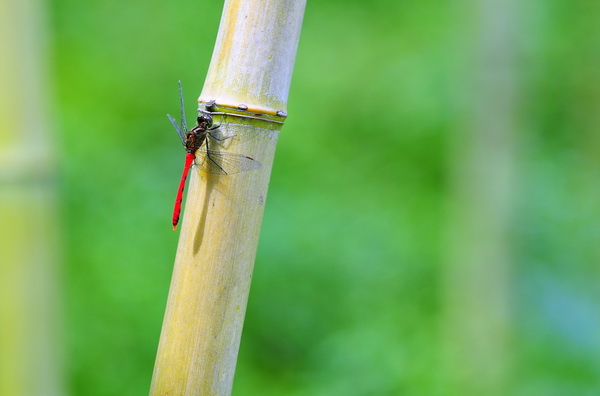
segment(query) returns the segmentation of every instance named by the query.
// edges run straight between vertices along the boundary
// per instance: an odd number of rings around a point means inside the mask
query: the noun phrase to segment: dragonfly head
[[[201,114],[197,119],[197,126],[204,129],[207,129],[213,126],[213,121],[212,117],[208,114]]]

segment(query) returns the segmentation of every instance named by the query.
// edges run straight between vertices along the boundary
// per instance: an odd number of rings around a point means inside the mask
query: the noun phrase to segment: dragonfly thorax
[[[205,141],[208,130],[200,126],[196,126],[187,133],[186,138],[186,144],[185,144],[187,152],[191,153],[195,153],[202,145]]]
[[[193,128],[187,133],[186,138],[186,144],[185,142],[186,150],[190,153],[195,153],[202,145],[206,139],[208,131],[213,125],[213,120],[211,116],[207,114],[203,114],[197,118],[197,126]]]

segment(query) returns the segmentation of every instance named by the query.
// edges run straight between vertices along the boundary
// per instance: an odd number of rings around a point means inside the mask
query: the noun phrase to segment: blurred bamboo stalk
[[[196,171],[191,175],[175,266],[150,391],[150,395],[226,395],[231,393],[243,323],[267,190],[280,124],[248,118],[228,117],[224,120],[234,135],[255,134],[253,138],[232,143],[228,150],[249,155],[263,163],[261,170],[229,176],[218,176]],[[272,116],[285,114],[290,83],[306,0],[227,0],[225,4],[219,32],[207,78],[199,102],[214,101],[236,113],[240,104],[245,104],[252,113]]]
[[[477,7],[475,32],[469,32],[472,37],[477,37],[471,58],[474,69],[468,70],[467,86],[471,94],[468,105],[470,112],[464,121],[465,133],[457,134],[450,153],[452,189],[449,213],[448,246],[445,277],[445,294],[446,314],[443,328],[445,332],[445,381],[450,394],[510,395],[511,337],[511,314],[510,310],[512,249],[509,233],[515,189],[515,159],[518,104],[518,79],[516,67],[517,3],[513,0],[478,0],[472,3]]]
[[[54,183],[55,170],[49,124],[49,79],[47,75],[48,59],[46,53],[48,31],[45,21],[45,2],[36,0],[6,0],[0,3],[0,119],[0,221],[2,228],[0,239],[0,395],[63,395],[65,391],[62,381],[62,370],[59,331],[58,287],[57,283],[58,231],[56,193]]]

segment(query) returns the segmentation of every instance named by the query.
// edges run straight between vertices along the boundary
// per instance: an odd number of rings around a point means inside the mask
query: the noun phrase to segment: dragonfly
[[[176,230],[180,217],[183,194],[187,177],[192,165],[198,166],[206,172],[212,174],[229,175],[258,169],[262,166],[260,162],[247,155],[231,153],[217,150],[220,142],[236,137],[234,135],[226,136],[220,131],[221,123],[215,125],[212,117],[213,113],[205,112],[198,116],[196,126],[189,130],[187,128],[183,95],[181,81],[179,81],[179,88],[181,112],[181,121],[179,125],[170,114],[166,114],[175,129],[186,151],[184,166],[175,202],[172,220],[173,230]]]

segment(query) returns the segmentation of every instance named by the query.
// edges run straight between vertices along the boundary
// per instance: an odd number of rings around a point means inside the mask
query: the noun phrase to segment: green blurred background
[[[599,244],[600,108],[600,3],[588,0],[476,0],[464,2],[427,1],[320,1],[308,1],[288,106],[289,117],[281,133],[270,185],[234,386],[233,395],[594,395],[600,388]],[[165,115],[178,112],[177,79],[183,82],[190,117],[203,84],[214,45],[223,3],[215,0],[144,1],[56,0],[30,3],[42,12],[52,100],[47,103],[57,156],[61,248],[60,273],[61,336],[66,393],[74,395],[139,395],[148,393],[178,238],[170,225],[171,210],[183,162],[183,150]]]

